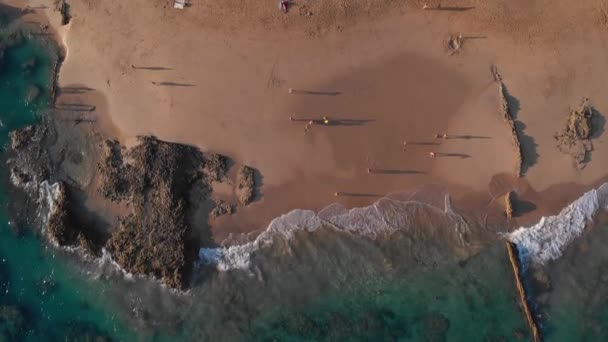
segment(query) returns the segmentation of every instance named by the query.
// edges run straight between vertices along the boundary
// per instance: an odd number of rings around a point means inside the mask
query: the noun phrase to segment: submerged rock
[[[41,92],[40,88],[35,85],[29,85],[26,91],[25,98],[26,103],[31,103],[36,100],[39,96]]]
[[[447,317],[439,313],[434,312],[430,312],[419,318],[419,326],[421,330],[421,336],[425,336],[425,341],[446,341],[446,334],[450,326],[450,323]]]
[[[51,208],[47,226],[47,234],[50,240],[60,246],[80,247],[83,252],[88,255],[97,256],[101,256],[101,249],[93,242],[93,238],[86,236],[92,232],[85,231],[83,225],[78,223],[75,218],[76,216],[72,214],[69,201],[69,194],[65,182],[58,183],[57,192],[54,205]]]
[[[19,307],[12,305],[5,305],[0,307],[0,332],[2,332],[2,335],[10,339],[15,339],[23,333],[25,328],[26,319],[23,313]]]
[[[30,143],[30,141],[33,137],[35,133],[35,126],[28,126],[21,129],[11,132],[9,136],[11,141],[11,146],[13,150],[18,150]]]

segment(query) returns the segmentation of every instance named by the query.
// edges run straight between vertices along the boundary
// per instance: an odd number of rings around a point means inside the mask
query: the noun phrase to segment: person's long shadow
[[[331,96],[336,96],[341,94],[341,92],[335,91],[317,91],[303,90],[291,89],[290,92],[292,94],[312,95]]]
[[[488,136],[484,136],[466,135],[449,135],[447,139],[462,139],[466,140],[475,139],[490,139],[492,138]]]
[[[374,174],[382,174],[395,175],[399,175],[412,174],[410,175],[417,174],[426,174],[425,172],[414,170],[409,170],[389,169],[368,169],[368,172]]]
[[[375,122],[377,120],[373,119],[331,119],[328,124],[324,124],[330,126],[359,126],[364,125],[371,122]],[[323,124],[322,120],[320,120],[319,124]]]
[[[462,12],[471,10],[475,8],[474,6],[449,6],[445,7],[441,6],[443,7],[426,8],[426,10],[445,11],[447,11]]]
[[[538,161],[537,145],[534,138],[531,136],[526,134],[525,130],[527,126],[523,122],[518,119],[518,115],[521,108],[519,100],[510,94],[505,84],[503,84],[505,95],[510,112],[513,119],[516,132],[518,136],[521,148],[521,159],[522,157],[521,172],[522,176],[526,174],[531,167],[535,165]]]
[[[95,90],[93,88],[85,87],[78,87],[74,86],[76,87],[65,87],[59,88],[60,93],[71,94],[80,94]]]
[[[438,157],[455,157],[463,159],[471,158],[472,156],[468,154],[460,153],[451,153],[437,152],[434,154]]]
[[[367,197],[374,198],[381,197],[384,195],[372,193],[367,193],[347,192],[336,192],[335,191],[334,196],[340,197],[344,196],[345,197]]]
[[[185,83],[169,82],[152,82],[153,85],[164,86],[183,87],[193,87],[197,85],[193,84]]]
[[[133,65],[131,66],[133,69],[140,70],[159,71],[165,71],[172,70],[171,68],[158,66],[137,66]]]
[[[329,122],[325,123],[323,119],[313,118],[298,118],[290,117],[290,121],[297,122],[312,122],[316,125],[333,126],[358,126],[377,121],[374,119],[351,119],[329,118]]]

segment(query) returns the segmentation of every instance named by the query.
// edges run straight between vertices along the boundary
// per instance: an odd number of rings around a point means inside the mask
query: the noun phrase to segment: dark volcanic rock
[[[110,140],[106,140],[103,145],[102,152],[102,159],[98,165],[101,177],[101,184],[98,192],[104,197],[113,201],[119,201],[126,198],[128,194],[128,184],[123,163],[121,148],[120,144],[116,141]]]
[[[51,207],[51,211],[49,217],[47,227],[47,232],[49,239],[60,246],[65,246],[80,247],[85,254],[95,256],[100,256],[101,252],[99,246],[92,242],[100,238],[86,236],[92,234],[92,231],[86,231],[83,224],[77,222],[76,215],[72,214],[69,199],[69,193],[64,182],[58,182],[57,191],[55,202]]]
[[[204,171],[210,181],[221,181],[224,179],[229,167],[229,162],[227,157],[219,154],[211,153],[206,155],[204,166]]]
[[[35,187],[49,176],[49,162],[47,153],[40,142],[46,137],[46,129],[41,125],[35,126],[28,126],[10,133],[11,146],[14,157],[7,161],[11,171],[11,181],[17,186],[30,191],[35,191]]]
[[[235,209],[235,206],[226,202],[222,200],[216,200],[215,203],[215,207],[211,210],[210,214],[211,218],[216,218],[223,215],[230,214],[234,213]]]
[[[28,144],[34,135],[35,133],[35,126],[28,126],[21,129],[11,132],[9,136],[11,140],[11,146],[13,150],[17,150]]]
[[[243,205],[247,205],[253,201],[255,193],[255,173],[254,169],[248,166],[242,166],[239,170],[237,174],[237,187],[236,191],[239,202]]]
[[[129,194],[132,206],[132,213],[121,219],[118,229],[113,233],[106,246],[117,263],[129,272],[148,275],[161,279],[163,283],[172,288],[182,288],[184,284],[184,271],[191,265],[192,259],[188,253],[187,238],[189,234],[189,228],[185,218],[188,207],[188,195],[192,184],[201,177],[200,171],[203,157],[200,151],[192,147],[160,141],[153,137],[143,137],[140,144],[129,151],[129,162],[126,166],[126,177],[129,184]]]

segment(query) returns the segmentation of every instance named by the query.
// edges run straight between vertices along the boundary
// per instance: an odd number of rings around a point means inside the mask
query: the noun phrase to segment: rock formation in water
[[[211,199],[213,182],[231,183],[227,176],[230,162],[227,157],[216,154],[204,154],[195,147],[161,141],[153,137],[140,137],[138,145],[128,150],[124,149],[119,142],[105,139],[97,133],[64,120],[56,120],[47,114],[38,125],[29,126],[11,133],[9,164],[13,184],[25,190],[33,205],[21,205],[31,209],[21,217],[47,217],[41,222],[30,222],[41,227],[50,241],[59,246],[73,247],[87,255],[98,256],[105,247],[115,262],[128,272],[155,277],[168,287],[181,289],[187,285],[188,275],[201,242],[192,240],[192,225],[208,225],[203,220],[233,213],[236,205],[229,200]],[[97,185],[97,192],[105,201],[119,203],[123,216],[101,217],[85,207],[86,191],[92,185]],[[238,171],[235,191],[238,201],[245,205],[253,200],[256,192],[255,170],[245,166]],[[208,207],[201,216],[198,210]],[[98,182],[94,182],[96,173]]]
[[[79,247],[86,254],[92,256],[100,256],[101,252],[99,245],[99,237],[91,236],[92,231],[86,229],[84,224],[78,222],[77,215],[72,214],[73,207],[70,205],[69,192],[64,182],[58,182],[54,202],[51,208],[46,229],[49,239],[53,242],[60,246]]]
[[[171,288],[180,288],[184,286],[184,272],[191,266],[192,258],[189,254],[187,237],[190,229],[185,219],[189,207],[188,198],[193,182],[202,181],[201,169],[203,162],[203,155],[199,150],[189,146],[164,142],[152,137],[142,137],[139,144],[128,152],[128,162],[124,167],[125,173],[115,172],[114,168],[109,168],[103,178],[114,178],[103,183],[116,185],[121,187],[109,192],[111,199],[117,193],[124,191],[122,184],[127,186],[126,192],[131,208],[131,213],[120,220],[120,224],[112,234],[106,245],[107,249],[118,264],[129,272],[154,276]]]

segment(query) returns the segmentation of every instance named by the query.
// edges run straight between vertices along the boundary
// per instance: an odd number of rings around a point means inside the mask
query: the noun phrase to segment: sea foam
[[[466,225],[462,217],[452,212],[451,207],[443,210],[424,203],[413,201],[399,201],[386,198],[382,198],[370,206],[359,208],[347,209],[338,204],[333,204],[320,211],[318,214],[310,210],[297,209],[274,219],[265,230],[255,240],[244,244],[222,248],[200,248],[199,253],[199,258],[202,263],[215,266],[219,271],[224,271],[249,268],[252,254],[262,248],[271,244],[277,239],[288,241],[294,238],[296,232],[313,232],[324,226],[335,230],[373,239],[389,235],[397,231],[411,227],[417,218],[413,210],[407,210],[403,208],[413,209],[422,208],[434,211],[438,214],[452,217],[462,224],[454,224],[455,234],[462,240],[462,235]]]
[[[544,217],[536,224],[530,227],[522,227],[507,235],[508,240],[517,244],[520,256],[524,260],[529,260],[533,262],[543,264],[549,261],[557,259],[561,256],[565,248],[575,239],[582,234],[586,227],[592,220],[594,215],[601,209],[608,209],[608,183],[605,183],[597,189],[590,190],[575,201],[563,209],[558,215],[552,216]]]

